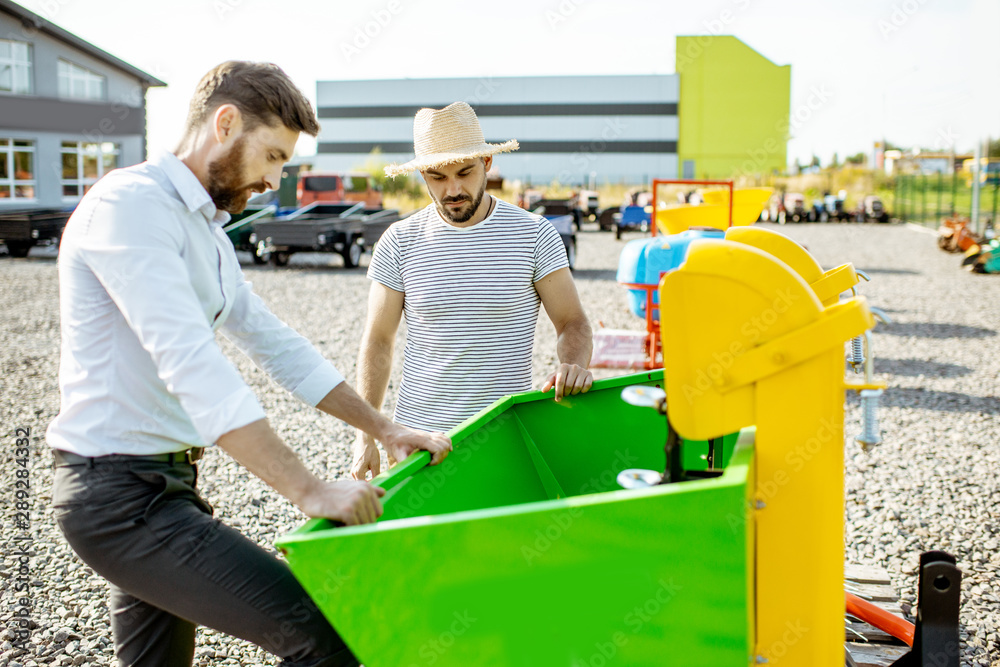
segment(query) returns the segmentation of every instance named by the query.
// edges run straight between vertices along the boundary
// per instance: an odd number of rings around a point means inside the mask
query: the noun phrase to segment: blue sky
[[[169,87],[148,92],[149,149],[172,148],[180,134],[189,96],[202,73],[228,58],[279,63],[313,100],[316,80],[493,76],[674,73],[674,37],[679,34],[732,34],[777,64],[792,65],[792,113],[808,104],[820,90],[826,101],[798,125],[789,146],[789,161],[819,155],[825,164],[836,151],[841,156],[871,150],[872,142],[883,137],[898,144],[970,151],[976,141],[1000,135],[1000,52],[997,29],[1000,24],[999,0],[725,0],[696,3],[658,0],[504,0],[497,2],[446,0],[170,0],[22,0],[24,6],[111,53],[167,82]],[[304,137],[297,152],[313,153],[314,144]]]

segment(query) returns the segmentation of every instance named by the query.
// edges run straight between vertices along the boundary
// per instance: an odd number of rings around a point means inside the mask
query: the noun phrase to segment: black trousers
[[[247,640],[284,659],[283,667],[356,667],[359,663],[290,572],[286,564],[232,528],[212,518],[212,509],[196,492],[197,470],[193,464],[144,461],[119,455],[82,460],[74,457],[56,467],[53,494],[54,513],[65,537],[82,560],[111,584],[110,612],[116,652],[122,666],[191,667],[196,625],[202,625]]]

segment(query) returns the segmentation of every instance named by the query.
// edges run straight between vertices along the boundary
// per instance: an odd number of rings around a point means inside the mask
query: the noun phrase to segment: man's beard
[[[471,219],[480,206],[485,193],[485,180],[483,186],[479,191],[472,203],[471,207],[467,209],[460,209],[456,211],[449,210],[445,205],[449,203],[464,201],[470,201],[470,198],[466,196],[454,197],[446,197],[436,202],[439,213],[445,220],[454,223],[464,223]]]
[[[260,184],[248,185],[243,183],[242,179],[244,174],[246,137],[240,137],[235,142],[227,154],[211,163],[208,168],[208,180],[207,189],[217,209],[234,214],[243,212],[251,195],[250,189],[266,190],[266,186]]]

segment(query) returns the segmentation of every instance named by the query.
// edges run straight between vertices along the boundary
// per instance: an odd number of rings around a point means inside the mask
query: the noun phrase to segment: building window
[[[34,200],[36,196],[36,187],[34,167],[35,146],[33,141],[4,138],[0,138],[0,201],[25,200]]]
[[[118,167],[120,150],[120,145],[111,142],[95,143],[73,142],[62,142],[62,176],[61,181],[63,198],[76,199],[84,194],[105,174]]]
[[[67,61],[60,59],[58,63],[59,93],[61,98],[66,98],[92,100],[106,100],[106,78],[102,75],[98,74]]]
[[[28,94],[32,93],[31,58],[31,44],[24,42],[0,39],[0,92],[5,92],[17,94]]]

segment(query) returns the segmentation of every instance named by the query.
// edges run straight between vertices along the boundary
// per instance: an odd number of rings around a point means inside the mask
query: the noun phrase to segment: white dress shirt
[[[217,209],[197,177],[173,154],[164,152],[141,164],[109,173],[86,194],[65,227],[58,259],[62,337],[60,371],[61,410],[46,432],[50,446],[84,456],[158,454],[213,444],[222,435],[266,416],[256,397],[216,343],[215,332],[219,330],[280,385],[313,407],[344,378],[309,342],[273,315],[244,279],[232,245],[221,227],[230,217]]]

